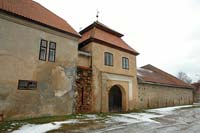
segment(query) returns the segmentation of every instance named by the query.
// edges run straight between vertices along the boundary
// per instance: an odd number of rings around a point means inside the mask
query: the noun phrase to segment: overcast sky
[[[59,16],[65,19],[76,31],[80,31],[81,28],[84,28],[96,20],[96,16],[97,8],[99,11],[99,21],[111,28],[125,35],[123,38],[128,44],[141,54],[137,57],[137,66],[139,67],[147,64],[151,64],[163,70],[176,76],[179,71],[185,72],[194,81],[200,79],[200,0],[35,0]]]

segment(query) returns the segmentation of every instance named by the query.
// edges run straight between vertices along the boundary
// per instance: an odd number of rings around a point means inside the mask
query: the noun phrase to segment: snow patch
[[[158,113],[159,114],[166,115],[170,114],[174,111],[178,109],[184,108],[187,107],[191,107],[194,105],[186,105],[184,106],[180,106],[168,107],[162,108],[152,109],[146,110],[149,112]]]
[[[110,119],[105,122],[108,123],[114,123],[118,122],[132,124],[133,123],[137,123],[141,121],[136,120],[136,119],[122,116],[112,116],[109,118]]]
[[[161,117],[164,115],[159,115],[147,113],[132,113],[130,114],[120,114],[123,116],[136,119],[141,122],[149,122],[160,123],[151,119],[153,118],[156,118]]]
[[[48,131],[54,130],[55,129],[59,129],[62,125],[63,124],[70,124],[79,123],[79,121],[77,120],[68,120],[70,121],[55,122],[44,124],[37,125],[35,124],[28,124],[23,126],[18,130],[13,131],[12,133],[44,133]]]
[[[87,119],[88,117],[89,120],[93,120],[98,119],[97,116],[98,115],[85,115]]]

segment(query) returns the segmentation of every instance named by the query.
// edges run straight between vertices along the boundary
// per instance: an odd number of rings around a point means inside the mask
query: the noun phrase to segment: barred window
[[[56,43],[54,42],[50,42],[49,45],[49,54],[48,61],[53,62],[55,62],[56,50]]]
[[[122,68],[125,69],[129,69],[129,59],[125,57],[122,57]]]
[[[104,55],[104,64],[108,66],[113,66],[113,54],[108,52],[105,52]]]
[[[46,61],[47,47],[48,41],[46,40],[41,39],[40,46],[39,59],[45,61]]]
[[[36,89],[37,87],[37,81],[23,80],[19,80],[18,83],[18,89],[23,90],[27,90]]]

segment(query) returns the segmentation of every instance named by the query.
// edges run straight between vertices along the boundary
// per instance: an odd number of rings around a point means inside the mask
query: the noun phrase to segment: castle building
[[[169,74],[151,65],[148,65],[138,69],[136,63],[136,57],[140,54],[122,39],[122,34],[97,21],[88,26],[78,33],[64,20],[33,0],[0,0],[0,117],[7,119],[20,119],[30,117],[35,117],[53,115],[62,115],[76,113],[122,112],[131,111],[138,109],[180,105],[193,103],[193,87],[181,81]]]

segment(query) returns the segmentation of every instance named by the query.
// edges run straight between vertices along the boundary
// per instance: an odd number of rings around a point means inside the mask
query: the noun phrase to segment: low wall
[[[140,109],[151,108],[155,108],[171,106],[183,105],[192,104],[193,102],[193,91],[192,89],[182,88],[172,87],[159,85],[153,84],[144,83],[140,83],[138,84],[139,90],[139,95],[138,106]]]

